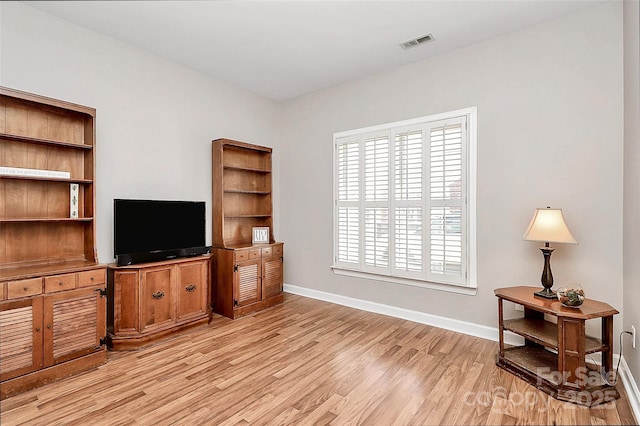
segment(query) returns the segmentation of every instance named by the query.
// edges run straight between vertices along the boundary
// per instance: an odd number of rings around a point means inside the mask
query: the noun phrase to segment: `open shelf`
[[[505,349],[504,355],[504,359],[526,371],[528,373],[545,380],[555,386],[561,386],[561,375],[557,372],[558,358],[556,354],[543,348],[537,347],[523,346]],[[592,363],[585,363],[586,369],[584,373],[588,383],[587,389],[596,388],[607,385],[600,373],[598,366]]]
[[[0,105],[0,166],[6,171],[0,175],[0,223],[2,227],[0,234],[0,263],[3,277],[47,275],[69,270],[70,264],[96,267],[95,232],[95,109],[2,87],[0,91],[1,100]],[[66,172],[65,177],[47,176],[47,172]],[[78,209],[77,217],[71,218],[71,201]],[[79,185],[77,196],[71,192],[71,185]],[[19,173],[27,173],[35,176],[12,174],[13,170]]]
[[[26,180],[42,181],[49,182],[73,183],[84,184],[92,184],[94,180],[90,179],[83,179],[65,178],[45,177],[23,176],[6,175],[0,174],[0,179]]]
[[[18,142],[45,145],[61,147],[66,148],[86,150],[93,150],[93,145],[72,143],[49,139],[38,138],[18,135],[4,133],[0,133],[0,139],[13,141]]]
[[[521,319],[504,320],[504,328],[525,338],[551,349],[558,349],[558,331],[556,325],[548,321],[529,318],[519,318]],[[601,340],[590,336],[585,336],[585,353],[590,353],[599,352],[606,349],[606,346],[602,344]]]
[[[213,217],[213,247],[228,248],[232,246],[251,244],[253,227],[270,227],[270,242],[274,242],[273,236],[272,201],[271,148],[225,139],[213,140],[213,155],[212,159],[213,179],[212,183],[214,204]]]
[[[16,218],[0,219],[0,223],[30,223],[51,222],[90,222],[95,219],[92,217],[80,217],[78,218]]]
[[[243,190],[237,189],[239,190],[224,190],[225,193],[245,194],[247,194],[266,195],[268,195],[272,192],[268,191],[264,191],[248,190]]]
[[[249,167],[230,165],[225,165],[224,168],[229,170],[233,170],[246,171],[260,173],[271,173],[271,170],[261,168]]]

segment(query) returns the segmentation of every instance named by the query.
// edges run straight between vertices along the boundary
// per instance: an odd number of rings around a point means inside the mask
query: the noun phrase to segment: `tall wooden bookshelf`
[[[95,109],[8,88],[0,87],[0,398],[5,398],[42,384],[100,365],[106,361],[106,347],[103,340],[106,335],[106,268],[98,264],[95,246]]]
[[[0,194],[0,221],[3,231],[0,237],[0,279],[4,280],[95,266],[97,262],[95,246],[95,199],[94,166],[95,109],[29,94],[1,87],[0,122]],[[78,215],[71,214],[71,185],[78,185]]]
[[[212,305],[214,312],[234,318],[283,302],[283,244],[275,241],[273,233],[272,178],[272,148],[226,139],[213,140],[212,150],[213,224],[213,274]],[[252,245],[252,231],[254,227],[269,227],[268,242]]]

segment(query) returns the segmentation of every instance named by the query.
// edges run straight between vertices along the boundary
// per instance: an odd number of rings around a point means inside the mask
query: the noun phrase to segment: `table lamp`
[[[535,296],[550,299],[554,299],[557,297],[555,292],[551,290],[553,283],[553,277],[550,266],[550,258],[554,249],[548,245],[551,243],[560,243],[577,244],[566,224],[562,213],[562,209],[554,209],[548,208],[537,208],[529,225],[523,237],[524,240],[530,241],[545,242],[544,247],[540,247],[544,257],[544,266],[541,279],[543,290],[534,293]]]

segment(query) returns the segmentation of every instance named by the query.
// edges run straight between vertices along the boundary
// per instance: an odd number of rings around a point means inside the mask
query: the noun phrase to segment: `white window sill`
[[[336,266],[331,266],[333,272],[338,275],[374,280],[392,283],[436,290],[468,295],[477,295],[477,286],[455,284],[437,283],[428,281],[383,275],[366,272],[356,271],[343,268]]]

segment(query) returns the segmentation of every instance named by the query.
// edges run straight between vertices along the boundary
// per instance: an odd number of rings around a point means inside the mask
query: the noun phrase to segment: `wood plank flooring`
[[[284,305],[234,321],[218,316],[210,324],[136,352],[110,352],[107,364],[97,369],[0,402],[0,423],[4,426],[24,424],[33,425],[244,425],[314,425],[318,424],[345,425],[516,424],[635,424],[624,389],[618,383],[621,399],[591,409],[558,401],[495,366],[497,343],[411,322],[287,294]]]

